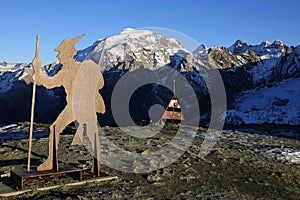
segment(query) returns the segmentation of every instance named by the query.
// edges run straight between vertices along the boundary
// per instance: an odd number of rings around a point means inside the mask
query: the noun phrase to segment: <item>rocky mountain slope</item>
[[[129,107],[131,116],[136,123],[146,122],[150,120],[149,109],[153,104],[160,104],[166,106],[172,95],[172,91],[162,86],[175,79],[177,75],[168,72],[167,67],[177,70],[185,77],[197,94],[198,102],[189,102],[188,97],[180,99],[182,105],[192,109],[194,103],[199,103],[201,114],[201,125],[208,125],[210,118],[210,103],[209,84],[204,81],[210,70],[218,70],[223,78],[227,97],[227,109],[226,124],[231,125],[256,124],[262,124],[266,123],[284,125],[300,125],[300,93],[298,89],[300,85],[300,47],[286,46],[282,41],[264,42],[258,45],[250,45],[239,40],[230,47],[214,47],[208,48],[203,45],[199,46],[194,52],[190,52],[174,39],[165,38],[154,32],[143,30],[126,29],[119,34],[106,39],[104,59],[101,68],[105,81],[105,86],[100,92],[105,100],[107,112],[99,118],[102,125],[114,125],[115,123],[111,110],[111,98],[114,87],[123,75],[127,73],[132,73],[138,69],[144,69],[144,74],[133,76],[134,81],[140,81],[148,72],[163,73],[167,76],[156,84],[146,85],[140,88],[133,94]],[[0,123],[9,123],[29,120],[29,115],[32,85],[28,84],[31,80],[31,65],[1,63],[0,68]],[[42,87],[38,87],[37,97],[36,122],[52,122],[65,105],[65,94],[62,88],[47,90]],[[104,40],[100,39],[91,46],[79,51],[75,59],[82,61],[86,59],[91,59],[98,63]],[[60,65],[53,64],[43,67],[49,75],[53,75],[60,69]],[[186,88],[176,85],[179,93],[184,92]],[[197,118],[200,116],[190,116],[190,118]]]

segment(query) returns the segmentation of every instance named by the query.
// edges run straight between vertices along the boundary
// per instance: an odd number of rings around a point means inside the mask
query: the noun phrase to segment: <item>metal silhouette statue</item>
[[[101,113],[102,115],[105,111],[105,107],[103,99],[99,92],[99,90],[104,86],[104,80],[99,67],[95,62],[88,60],[81,62],[74,60],[77,51],[74,45],[85,35],[81,35],[73,39],[66,39],[54,50],[58,52],[57,57],[62,67],[55,76],[49,76],[41,70],[41,63],[37,55],[32,62],[34,71],[33,80],[49,89],[62,86],[65,90],[67,103],[64,109],[50,127],[49,142],[49,152],[47,160],[37,167],[37,171],[58,170],[57,152],[60,133],[72,122],[77,121],[79,125],[75,135],[71,144],[82,144],[83,132],[85,131],[91,143],[94,153],[94,161],[93,172],[95,176],[100,176],[100,142],[98,134],[97,119],[96,113]],[[103,48],[99,63],[101,63],[101,59],[103,55],[104,49]]]

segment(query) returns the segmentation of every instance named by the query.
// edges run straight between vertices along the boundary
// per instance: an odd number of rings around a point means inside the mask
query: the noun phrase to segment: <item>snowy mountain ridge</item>
[[[279,40],[272,42],[263,42],[258,45],[250,45],[239,40],[230,47],[214,47],[210,48],[200,45],[194,52],[190,52],[174,39],[166,38],[154,32],[145,30],[125,29],[119,34],[106,39],[104,59],[102,65],[102,70],[105,82],[103,93],[106,102],[110,102],[110,97],[116,83],[123,74],[141,68],[154,71],[167,66],[179,71],[189,82],[194,89],[199,98],[200,109],[209,116],[209,91],[203,78],[208,70],[219,70],[222,76],[227,93],[228,109],[226,123],[233,125],[272,123],[270,124],[278,124],[300,125],[300,104],[298,91],[300,79],[300,46],[289,47]],[[26,121],[29,115],[31,88],[28,83],[32,82],[32,68],[30,64],[18,64],[0,63],[0,110],[2,114],[0,118],[0,124],[9,121]],[[46,90],[43,86],[38,88],[41,101],[36,104],[40,112],[36,117],[48,122],[54,119],[59,112],[58,108],[63,108],[65,101],[63,89]],[[91,59],[98,63],[105,39],[99,39],[92,45],[78,52],[75,59],[80,61]],[[162,104],[168,100],[168,95],[165,94],[154,85],[150,93],[146,91],[142,92],[150,105],[151,101]],[[44,71],[52,77],[62,67],[55,63],[43,67]],[[132,112],[141,119],[149,114],[142,113],[140,107]],[[111,120],[110,112],[108,108],[105,118]],[[175,78],[171,75],[164,80]]]
[[[228,48],[229,51],[236,54],[244,53],[248,50],[252,50],[253,51],[262,59],[278,58],[283,55],[287,50],[288,52],[288,47],[281,41],[280,40],[276,40],[272,43],[268,41],[265,41],[258,45],[249,45],[246,43],[240,40],[237,40],[233,45]]]

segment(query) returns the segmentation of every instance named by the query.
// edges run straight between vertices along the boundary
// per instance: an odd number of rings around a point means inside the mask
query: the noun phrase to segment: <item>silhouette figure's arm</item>
[[[39,83],[48,89],[53,89],[51,88],[59,87],[63,85],[62,82],[64,80],[63,76],[61,72],[61,70],[54,76],[49,76],[40,69],[36,70],[35,70],[37,74],[35,77],[37,82]]]

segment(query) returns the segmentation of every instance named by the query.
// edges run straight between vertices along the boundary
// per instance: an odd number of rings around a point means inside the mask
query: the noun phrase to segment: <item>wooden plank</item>
[[[14,190],[11,188],[6,190],[7,192],[0,194],[0,198],[15,196],[29,192],[36,191],[44,191],[58,188],[63,187],[68,187],[82,185],[87,183],[98,182],[113,181],[117,181],[118,179],[118,177],[116,176],[112,176],[106,175],[102,177],[101,177],[86,179],[83,180],[79,182],[70,183],[57,185],[45,187],[30,189],[22,190],[18,191]],[[1,192],[1,188],[0,186],[0,190]],[[6,187],[10,188],[7,186],[6,186]],[[103,174],[105,173],[100,173]]]
[[[0,195],[6,193],[16,192],[15,191],[15,190],[7,185],[1,182],[0,185]]]

